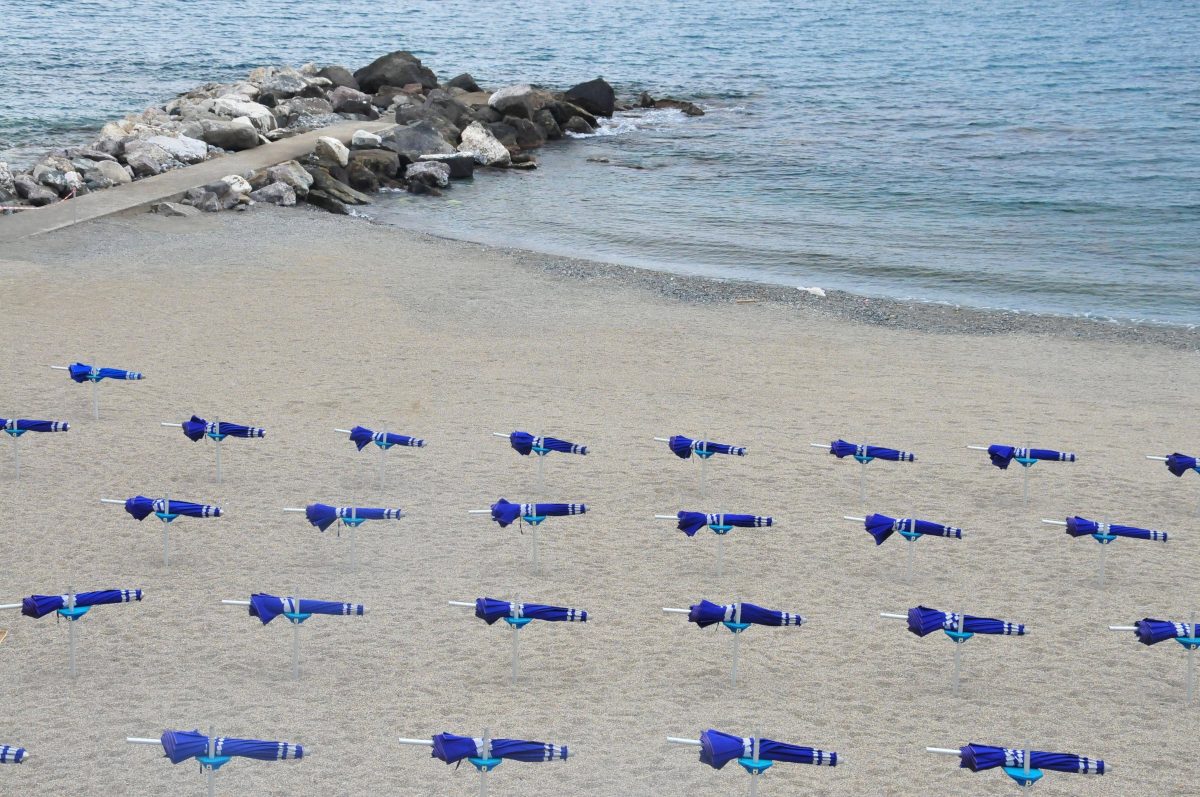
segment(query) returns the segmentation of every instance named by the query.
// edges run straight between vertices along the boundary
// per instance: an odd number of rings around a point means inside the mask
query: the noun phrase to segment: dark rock
[[[297,198],[294,189],[284,181],[271,183],[251,193],[250,198],[255,201],[282,206],[295,206]]]
[[[319,192],[346,204],[370,204],[370,198],[334,177],[329,170],[319,166],[309,166],[305,168],[313,178],[313,183],[308,194]]]
[[[564,127],[570,120],[574,116],[578,116],[588,123],[588,125],[594,128],[599,124],[594,116],[578,106],[566,101],[557,101],[546,106],[550,111],[559,125]]]
[[[411,185],[415,181],[421,181],[432,187],[442,188],[449,185],[450,177],[450,170],[448,164],[432,161],[422,161],[408,165],[404,176],[407,183]]]
[[[322,68],[316,72],[317,76],[330,80],[334,87],[346,87],[355,90],[360,90],[359,84],[352,73],[345,67],[338,65],[331,65]]]
[[[169,170],[184,166],[162,147],[144,140],[134,140],[127,144],[124,156],[125,163],[133,170],[135,177],[144,177],[156,175]]]
[[[653,108],[655,100],[649,92],[643,91],[639,96],[639,102],[638,100],[639,107],[646,108]]]
[[[512,153],[519,151],[519,145],[517,144],[516,129],[503,121],[486,125],[487,128],[496,139]]]
[[[496,122],[502,121],[503,115],[495,109],[485,105],[473,108],[473,112],[475,120],[488,124]]]
[[[543,131],[546,138],[552,140],[562,138],[563,134],[559,125],[551,112],[547,109],[542,109],[537,111],[534,117],[534,123]]]
[[[489,97],[488,105],[505,116],[513,116],[531,120],[534,113],[553,101],[552,97],[547,93],[527,84],[520,84],[505,87],[496,91]]]
[[[455,144],[461,139],[461,129],[451,121],[440,114],[436,108],[428,107],[423,104],[419,106],[412,106],[398,107],[395,113],[397,123],[403,125],[410,125],[416,122],[423,122],[431,125],[448,143]]]
[[[472,76],[468,73],[463,73],[450,79],[447,83],[447,87],[459,88],[468,92],[480,92],[481,89]]]
[[[383,147],[400,155],[404,160],[405,164],[415,162],[424,154],[454,153],[454,147],[430,121],[419,121],[412,124],[396,128],[381,134],[383,141]]]
[[[124,142],[122,139],[110,138],[101,138],[94,142],[91,149],[108,155],[114,160],[124,152]]]
[[[600,77],[577,85],[565,91],[566,100],[579,106],[590,113],[600,116],[611,117],[614,111],[615,93],[612,87]]]
[[[474,155],[467,153],[457,153],[453,154],[430,154],[421,156],[420,161],[424,162],[428,161],[444,163],[448,166],[450,179],[468,179],[473,177],[475,162]]]
[[[400,157],[397,153],[384,149],[364,149],[351,151],[350,156],[351,169],[358,164],[368,169],[378,177],[389,178],[395,178],[400,170]],[[423,157],[452,157],[432,155]]]
[[[379,180],[372,170],[361,161],[353,161],[347,169],[347,182],[353,189],[366,193],[376,193],[379,189]]]
[[[442,196],[442,192],[437,188],[421,180],[415,180],[407,183],[406,188],[410,193],[418,195]]]
[[[29,175],[21,174],[14,177],[14,187],[18,196],[36,207],[47,205],[59,201],[57,193],[37,182]]]
[[[594,133],[595,129],[586,121],[582,117],[574,116],[564,125],[563,129],[564,133],[573,133],[579,135],[589,135]]]
[[[535,149],[544,145],[546,139],[545,132],[528,119],[513,117],[505,117],[503,123],[514,129],[514,134],[517,146],[522,150]]]
[[[364,114],[368,115],[372,114],[379,115],[374,107],[371,96],[358,90],[344,86],[339,86],[329,93],[329,100],[333,111],[348,113]]]
[[[424,88],[433,88],[438,85],[433,71],[422,65],[420,59],[406,51],[396,51],[379,58],[353,74],[359,85],[359,89],[365,92],[373,93],[383,86],[403,86],[415,82]]]
[[[396,102],[397,98],[402,98],[403,104],[414,104],[411,97],[405,93],[401,87],[387,85],[382,87],[373,94],[372,101],[374,107],[388,109]]]
[[[308,203],[332,213],[343,215],[349,215],[349,210],[343,202],[319,190],[309,192],[305,198]]]
[[[533,170],[537,168],[537,160],[527,153],[523,153],[515,157],[510,166],[511,169],[520,170]]]
[[[643,92],[639,97],[639,107],[644,108],[669,109],[676,109],[682,111],[685,115],[692,116],[704,116],[704,111],[693,103],[686,101],[669,98],[664,98],[655,100],[648,92]]]
[[[116,159],[112,154],[93,148],[81,148],[73,151],[75,156],[88,159],[94,161],[100,161],[104,160],[111,161],[116,161]]]
[[[440,115],[451,122],[454,126],[460,129],[474,121],[475,117],[471,108],[448,93],[440,89],[434,89],[428,93],[423,107]]]

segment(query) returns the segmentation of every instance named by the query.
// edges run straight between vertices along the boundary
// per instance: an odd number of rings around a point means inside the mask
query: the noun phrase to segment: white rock
[[[458,151],[471,153],[479,164],[487,166],[505,166],[511,164],[511,155],[508,150],[482,123],[475,121],[462,131],[461,142],[458,147]]]
[[[366,149],[377,148],[382,145],[382,137],[364,130],[357,130],[352,134],[351,145],[353,149]]]
[[[117,185],[131,182],[132,178],[126,167],[114,161],[97,161],[95,170],[99,175]]]
[[[276,125],[275,116],[269,108],[256,102],[249,101],[238,95],[226,95],[201,104],[208,107],[213,114],[230,119],[245,117],[262,133],[274,129]]]
[[[348,166],[349,154],[349,150],[337,139],[326,136],[322,136],[317,139],[315,150],[316,155],[334,162],[343,167]]]
[[[449,185],[450,179],[450,170],[448,164],[432,161],[421,161],[407,166],[405,173],[406,182],[414,179],[429,180],[435,183],[437,187],[445,187]]]
[[[203,161],[207,158],[207,144],[203,141],[185,136],[174,137],[170,136],[156,135],[144,139],[149,143],[157,145],[178,160],[186,164],[194,164]]]
[[[247,180],[239,175],[229,175],[221,178],[221,181],[229,185],[233,193],[247,195],[251,193],[252,189],[251,185]]]
[[[822,298],[826,296],[826,294],[824,290],[818,287],[799,287],[798,285],[798,290],[809,293]]]

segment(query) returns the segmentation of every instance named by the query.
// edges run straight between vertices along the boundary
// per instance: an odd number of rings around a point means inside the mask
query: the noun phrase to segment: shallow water
[[[711,112],[695,120],[670,111],[619,121],[609,135],[546,148],[536,173],[489,175],[451,191],[454,201],[395,198],[372,209],[376,218],[459,237],[681,271],[983,306],[1200,324],[1200,9],[1194,5],[1147,1],[1097,5],[1084,2],[950,3],[613,3],[594,10],[550,2],[480,4],[454,0],[385,11],[364,0],[311,0],[296,20],[295,7],[202,0],[194,2],[14,3],[0,2],[0,44],[0,157],[21,163],[50,143],[85,140],[102,123],[205,81],[232,79],[261,64],[316,60],[357,66],[390,49],[411,48],[444,78],[468,69],[486,86],[526,79],[560,87],[601,74],[627,95],[644,89],[697,99]]]

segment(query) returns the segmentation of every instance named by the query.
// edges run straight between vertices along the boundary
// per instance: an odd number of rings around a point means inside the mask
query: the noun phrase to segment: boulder
[[[197,208],[187,205],[171,202],[160,202],[151,207],[152,212],[166,216],[175,217],[188,217],[198,215],[199,212]]]
[[[345,122],[345,117],[335,113],[327,114],[303,114],[291,120],[287,129],[293,133],[305,132]]]
[[[227,150],[237,151],[256,147],[259,143],[258,131],[249,120],[243,117],[239,120],[227,121],[212,119],[201,120],[202,138],[206,143]]]
[[[16,191],[13,173],[5,162],[0,161],[0,202],[6,202],[11,200],[16,197]]]
[[[103,137],[92,143],[91,149],[105,154],[114,159],[120,156],[124,150],[124,143],[122,138]]]
[[[406,169],[404,177],[407,182],[418,180],[426,183],[431,186],[441,188],[449,185],[450,177],[450,169],[447,164],[433,161],[421,161],[409,165]]]
[[[202,104],[202,108],[206,105],[211,113],[220,117],[234,119],[245,116],[259,132],[266,132],[276,127],[276,119],[271,109],[262,104],[247,100],[237,95],[226,95]]]
[[[29,175],[21,174],[14,177],[14,188],[17,195],[36,207],[50,204],[59,200],[56,192],[40,184]]]
[[[535,112],[545,106],[552,98],[547,94],[527,84],[519,84],[502,88],[493,93],[488,100],[488,105],[504,116],[512,116],[531,120]]]
[[[463,73],[451,78],[445,86],[461,89],[467,92],[478,92],[482,91],[472,76],[468,73]]]
[[[367,66],[355,71],[354,76],[359,85],[359,89],[365,92],[373,93],[383,86],[405,86],[414,82],[425,88],[433,88],[437,86],[436,77],[432,71],[422,65],[420,59],[406,51],[395,51],[377,59]]]
[[[517,146],[522,150],[539,148],[545,144],[546,137],[544,131],[528,119],[513,117],[506,117],[503,122],[513,129]]]
[[[298,161],[292,160],[258,170],[251,175],[249,182],[254,189],[259,189],[276,182],[281,182],[291,187],[298,197],[302,197],[307,193],[313,181],[312,177]]]
[[[564,96],[566,100],[597,116],[611,117],[613,113],[615,104],[615,91],[602,77],[576,85],[566,91]]]
[[[278,100],[298,96],[305,92],[309,87],[309,81],[298,71],[288,69],[277,71],[259,84],[260,94],[267,93],[272,95]]]
[[[351,140],[351,149],[378,149],[382,144],[382,139],[379,135],[363,130],[356,130],[353,134]]]
[[[436,187],[424,180],[414,180],[407,182],[405,187],[409,193],[420,195],[441,196],[442,192]]]
[[[236,175],[230,175],[223,179],[198,188],[191,189],[186,193],[184,202],[205,212],[213,212],[232,208],[237,205],[249,201],[250,186],[246,180]]]
[[[400,156],[396,153],[386,149],[363,149],[350,151],[350,168],[353,168],[356,164],[368,169],[378,177],[387,178],[395,178],[400,171]],[[425,155],[420,158],[452,157],[443,155]]]
[[[639,96],[638,106],[642,108],[677,109],[689,116],[704,116],[704,111],[693,103],[686,101],[669,98],[655,99],[647,92],[643,91]]]
[[[578,116],[587,122],[590,127],[594,128],[598,126],[598,122],[594,116],[578,106],[566,101],[559,101],[548,104],[547,108],[552,114],[560,126],[565,126],[573,116]]]
[[[340,85],[329,94],[329,100],[333,111],[345,113],[372,114],[377,114],[370,95],[356,89]]]
[[[458,147],[459,152],[470,153],[478,164],[488,166],[507,166],[511,161],[511,152],[481,123],[476,121],[463,130],[461,142]]]
[[[349,151],[345,145],[339,140],[331,137],[323,136],[317,139],[315,150],[315,154],[320,158],[328,160],[340,166],[344,167],[348,165],[349,159]]]
[[[562,138],[563,134],[559,125],[551,112],[544,108],[536,112],[533,120],[536,125],[544,132],[545,138],[553,140]]]
[[[113,185],[117,185],[127,183],[132,181],[132,177],[126,167],[114,161],[97,161],[95,169],[96,177],[109,181]],[[93,178],[92,172],[89,172],[88,178]]]
[[[563,128],[565,134],[582,135],[592,135],[596,130],[585,120],[581,117],[573,115]]]
[[[31,175],[36,182],[52,190],[60,197],[68,195],[72,189],[80,186],[83,182],[67,158],[51,155],[44,158],[33,167]]]
[[[334,87],[346,87],[355,90],[360,90],[359,84],[352,73],[345,67],[338,65],[332,65],[321,68],[316,72],[316,76],[329,80]]]
[[[323,98],[303,97],[297,97],[280,102],[274,107],[273,113],[279,126],[289,126],[294,120],[304,116],[316,116],[332,114],[335,110],[331,102]]]
[[[161,147],[146,140],[134,140],[127,142],[124,157],[125,162],[133,171],[135,177],[144,177],[156,175],[169,170],[182,167],[182,163],[174,158],[171,154]]]
[[[373,193],[378,192],[380,185],[378,176],[366,165],[361,161],[353,161],[346,170],[346,181],[353,189],[366,193]]]
[[[350,212],[344,203],[320,190],[310,192],[305,198],[308,203],[332,213],[343,215],[349,215]]]
[[[469,153],[454,153],[452,154],[432,154],[422,155],[419,162],[436,162],[446,164],[449,170],[450,179],[467,179],[473,177],[475,162],[474,156]]]
[[[471,108],[447,92],[440,89],[433,89],[428,94],[422,107],[427,110],[438,114],[451,122],[456,128],[460,129],[476,119]]]
[[[193,164],[201,162],[207,159],[209,153],[205,141],[185,136],[176,137],[159,135],[146,138],[147,143],[153,144],[164,150],[174,158],[184,164]]]
[[[395,112],[395,119],[399,125],[410,125],[416,122],[423,122],[430,125],[452,146],[460,140],[461,134],[461,129],[435,109],[423,104],[419,106],[410,106],[398,107]]]
[[[516,129],[502,120],[501,122],[493,123],[486,125],[487,129],[491,132],[494,137],[513,154],[520,151],[516,138]]]
[[[382,134],[382,146],[400,155],[406,164],[417,161],[422,154],[452,153],[454,148],[430,121],[419,121],[411,124],[394,128]]]
[[[228,175],[220,179],[222,182],[229,186],[230,192],[237,195],[247,195],[251,193],[253,189],[248,181],[240,175]]]
[[[282,206],[294,206],[298,198],[293,188],[285,182],[280,181],[272,183],[250,193],[250,198],[255,201]]]
[[[346,204],[367,204],[371,201],[369,197],[337,179],[326,169],[320,166],[310,166],[305,168],[313,178],[313,183],[309,193],[318,192]]]
[[[89,192],[102,190],[113,187],[115,183],[107,178],[95,172],[93,172],[84,176],[84,184]]]
[[[115,161],[116,159],[113,155],[95,148],[79,148],[74,151],[74,156],[94,161]]]
[[[390,85],[381,87],[372,97],[372,104],[378,108],[388,109],[398,105],[413,105],[415,102],[411,95],[405,94],[402,88]]]

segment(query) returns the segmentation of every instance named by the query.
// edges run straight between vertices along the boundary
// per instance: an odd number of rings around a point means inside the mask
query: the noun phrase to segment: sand
[[[803,306],[678,298],[610,267],[579,276],[549,259],[445,241],[312,212],[261,209],[182,221],[141,215],[85,224],[0,251],[0,414],[70,420],[70,433],[22,437],[22,479],[15,484],[0,440],[0,603],[61,589],[144,588],[143,603],[99,608],[79,623],[81,676],[66,678],[66,623],[0,615],[11,635],[0,649],[0,741],[27,746],[32,762],[0,770],[0,792],[22,795],[204,793],[195,763],[172,767],[155,748],[126,745],[123,738],[214,725],[222,734],[303,742],[312,758],[279,764],[236,761],[218,773],[218,793],[246,795],[474,795],[475,771],[449,768],[395,737],[480,732],[570,745],[568,762],[503,765],[492,777],[491,795],[722,795],[746,793],[749,778],[734,765],[715,772],[664,739],[713,728],[817,746],[844,756],[837,769],[776,765],[763,780],[761,795],[1010,794],[1016,787],[998,772],[972,774],[922,748],[976,743],[1021,744],[1106,758],[1116,771],[1101,778],[1051,773],[1037,789],[1046,794],[1187,794],[1199,714],[1183,709],[1184,650],[1167,642],[1149,649],[1105,628],[1147,616],[1184,619],[1200,606],[1195,580],[1198,479],[1176,479],[1142,456],[1188,445],[1200,383],[1193,353],[1164,346],[1027,335],[934,334],[845,321]],[[521,428],[591,445],[588,457],[550,456],[545,499],[588,503],[588,515],[547,521],[540,532],[541,573],[530,572],[530,536],[466,513],[498,498],[530,499],[536,466],[489,433]],[[1028,623],[1027,638],[977,638],[965,646],[962,696],[950,695],[952,644],[877,616],[921,604]],[[695,628],[660,607],[737,598],[805,615],[802,629],[751,629],[742,638],[740,687],[729,689],[729,633]],[[523,679],[508,685],[509,632],[446,604],[487,594],[588,609],[588,624],[537,624],[522,632]],[[367,604],[366,618],[317,617],[303,626],[303,679],[290,680],[291,629],[281,621],[265,626],[220,599],[293,593]],[[175,523],[171,567],[163,568],[158,521],[138,522],[98,498],[169,493],[179,499],[219,503],[227,517]],[[963,540],[921,539],[910,585],[899,540],[876,547],[860,526],[840,518],[868,511],[924,517],[963,526]],[[410,517],[358,529],[359,567],[351,570],[349,541],[278,510],[312,501],[405,507]],[[1171,531],[1170,544],[1120,541],[1109,550],[1106,591],[1095,587],[1097,545],[1038,522],[1075,513]],[[686,507],[773,515],[774,528],[735,531],[726,542],[724,577],[714,575],[714,536],[690,538],[651,516]],[[226,443],[223,484],[213,482],[213,448],[158,425],[195,413],[266,427],[267,438]],[[1076,451],[1079,463],[1036,465],[1026,506],[1019,470],[998,471],[967,443],[1026,442]],[[653,436],[700,434],[750,447],[749,457],[709,463],[709,501],[698,506],[696,462],[676,460]],[[867,506],[858,499],[858,466],[809,447],[809,442],[860,437],[918,453],[916,464],[872,463]],[[145,371],[145,382],[101,384],[101,420],[91,420],[89,390],[45,366],[95,355],[105,364]],[[381,423],[428,440],[426,449],[391,450],[382,493],[374,448],[360,454],[332,428]]]

